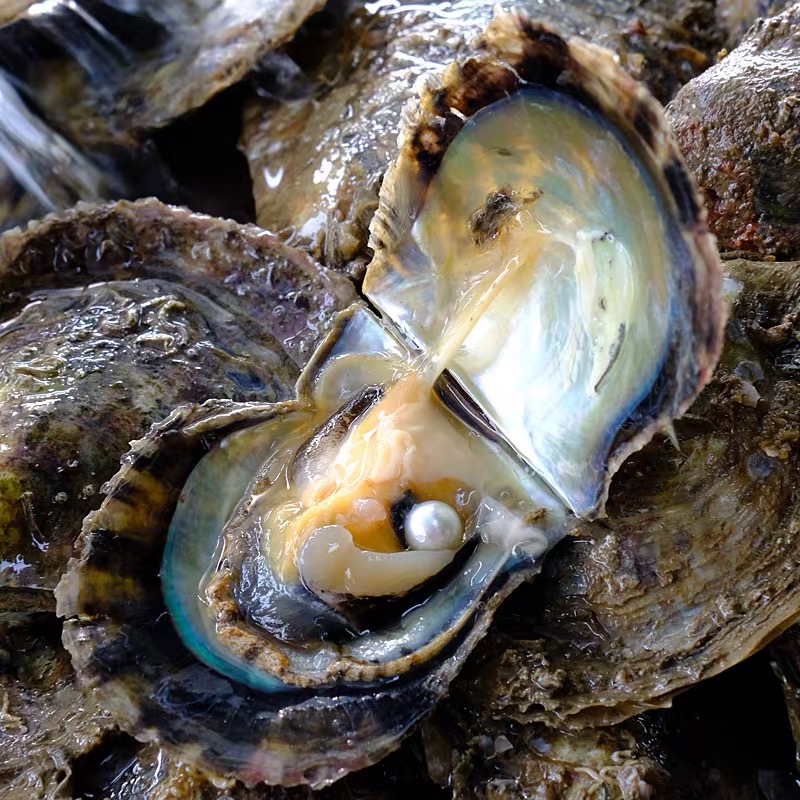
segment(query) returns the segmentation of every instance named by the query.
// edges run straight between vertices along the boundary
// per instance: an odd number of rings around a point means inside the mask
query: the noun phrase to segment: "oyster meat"
[[[471,57],[420,84],[420,98],[405,109],[398,154],[384,182],[371,233],[372,260],[363,287],[378,314],[359,302],[343,313],[302,374],[296,400],[277,404],[216,401],[180,407],[133,446],[99,510],[86,518],[76,557],[56,590],[66,645],[79,675],[126,730],[145,740],[156,738],[183,760],[248,781],[322,786],[389,753],[442,696],[507,594],[539,571],[544,552],[581,522],[603,515],[610,480],[625,459],[686,410],[710,376],[722,342],[723,313],[718,258],[697,195],[656,102],[599,47],[561,36],[520,14],[497,14]]]

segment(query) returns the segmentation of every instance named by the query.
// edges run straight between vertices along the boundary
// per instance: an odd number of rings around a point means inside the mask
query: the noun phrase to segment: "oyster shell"
[[[724,41],[725,48],[732,49],[740,44],[743,37],[754,23],[760,18],[767,18],[775,16],[785,11],[794,4],[791,0],[719,0],[716,4],[715,13],[718,24],[725,36]]]
[[[212,0],[197,3],[192,0],[173,0],[167,4],[155,0],[128,0],[122,3],[94,3],[89,10],[77,2],[43,2],[29,5],[0,29],[0,65],[24,84],[55,125],[72,139],[86,146],[137,145],[145,132],[160,127],[209,100],[221,90],[241,79],[263,54],[291,38],[306,18],[323,5],[323,0]]]
[[[0,784],[7,800],[36,797],[60,799],[67,796],[71,769],[74,760],[97,745],[114,727],[113,719],[83,693],[74,676],[68,654],[60,646],[60,622],[51,614],[31,616],[0,614],[0,750]]]
[[[522,724],[494,715],[466,674],[479,675],[482,659],[472,659],[452,688],[450,697],[423,728],[427,758],[440,784],[450,786],[455,800],[500,797],[519,799],[545,797],[561,800],[592,800],[598,796],[613,800],[652,800],[656,798],[694,798],[708,800],[791,798],[797,774],[792,771],[794,750],[779,688],[764,652],[745,662],[678,695],[671,707],[639,714],[613,727],[560,730],[541,723]]]
[[[65,567],[84,516],[99,505],[101,485],[118,469],[119,453],[178,403],[227,395],[242,401],[276,401],[290,396],[299,370],[336,312],[355,297],[346,281],[320,270],[304,254],[292,251],[261,230],[209,218],[147,200],[99,207],[81,206],[0,238],[0,420],[5,432],[0,462],[0,599],[8,592],[19,602],[17,589],[39,590],[42,605],[51,606],[51,592]]]
[[[376,254],[364,286],[384,318],[355,305],[316,353],[299,384],[297,402],[249,405],[220,400],[177,409],[132,448],[98,512],[87,517],[76,558],[57,589],[59,615],[66,617],[64,640],[79,674],[126,729],[145,740],[157,738],[184,759],[249,782],[324,785],[387,754],[441,697],[508,592],[539,571],[541,554],[570,528],[576,515],[601,515],[609,482],[622,460],[687,407],[709,376],[721,342],[718,260],[693,189],[655,101],[617,66],[608,52],[575,39],[568,42],[522,15],[498,14],[482,41],[480,54],[427,81],[406,113],[399,157],[388,175],[371,235]],[[499,341],[513,349],[536,341],[533,375],[520,377],[523,391],[534,391],[536,377],[562,375],[558,345],[515,322],[545,318],[555,333],[588,330],[561,400],[608,430],[584,437],[559,466],[556,453],[569,444],[567,430],[543,427],[543,438],[482,379],[484,367],[500,358]],[[463,530],[446,544],[427,549],[403,507],[421,502],[455,507]],[[469,214],[447,194],[472,154],[484,152],[502,185],[477,187],[479,203],[466,191]],[[531,137],[558,155],[570,178],[559,186],[539,163],[526,185],[515,171],[531,154]],[[547,317],[548,275],[564,272],[564,320]],[[551,132],[564,124],[582,146],[591,137],[595,162],[568,145],[560,152]],[[515,123],[524,123],[504,147],[490,147],[499,120]],[[577,201],[593,181],[602,189],[601,211]],[[648,345],[640,351],[624,343],[628,325]],[[613,199],[619,194],[637,210],[629,219]],[[476,324],[489,326],[477,344],[470,336]],[[498,339],[498,316],[512,322]],[[575,213],[554,221],[567,205]],[[516,300],[532,303],[521,315]]]
[[[758,20],[733,53],[682,89],[667,109],[668,117],[685,157],[706,198],[711,230],[717,235],[721,249],[745,251],[782,258],[796,258],[800,253],[800,195],[796,186],[800,168],[800,148],[797,143],[797,132],[800,127],[800,104],[797,99],[800,92],[800,8],[796,4],[775,18]]]
[[[332,54],[308,68],[310,87],[283,89],[277,80],[262,79],[262,97],[253,99],[246,110],[242,146],[248,158],[255,194],[258,223],[283,235],[295,246],[304,247],[329,267],[344,268],[360,277],[367,259],[368,226],[376,208],[381,179],[396,150],[396,121],[418,78],[472,52],[469,45],[491,20],[494,0],[472,0],[447,8],[435,3],[358,3],[344,20]],[[709,65],[720,44],[712,25],[713,11],[710,3],[578,2],[530,0],[516,4],[564,35],[577,34],[613,50],[632,76],[645,80],[663,102],[672,97],[679,86]],[[309,52],[317,54],[320,46],[300,36],[290,51],[302,66]],[[281,61],[276,74],[283,79],[287,66]]]
[[[798,479],[798,421],[797,344],[793,335],[800,282],[800,266],[797,262],[769,264],[737,260],[725,262],[733,311],[723,354],[714,378],[687,415],[674,424],[679,452],[666,440],[655,440],[630,459],[617,477],[607,507],[608,518],[601,523],[584,523],[551,553],[537,584],[524,588],[505,606],[490,636],[498,635],[501,653],[484,667],[480,688],[493,712],[525,722],[540,721],[563,728],[612,724],[642,710],[669,705],[676,692],[741,662],[796,621],[800,612],[800,593],[795,568],[798,558],[796,486]]]

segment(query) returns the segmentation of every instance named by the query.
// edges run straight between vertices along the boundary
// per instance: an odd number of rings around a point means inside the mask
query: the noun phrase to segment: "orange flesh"
[[[296,570],[295,562],[300,546],[316,529],[330,525],[342,525],[349,531],[356,546],[366,550],[388,553],[404,550],[391,524],[390,507],[410,491],[421,500],[437,499],[458,509],[458,496],[469,496],[470,483],[454,473],[466,472],[453,455],[453,436],[461,437],[432,399],[430,388],[411,371],[390,388],[382,400],[370,409],[353,429],[341,447],[332,465],[321,478],[298,490],[299,507],[295,502],[277,510],[275,520],[283,519],[283,545],[278,554],[280,570],[287,577]],[[426,431],[424,441],[420,437],[421,431]]]

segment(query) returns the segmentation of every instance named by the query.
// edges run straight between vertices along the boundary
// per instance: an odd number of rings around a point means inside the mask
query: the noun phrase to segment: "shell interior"
[[[369,268],[364,292],[417,347],[430,348],[454,336],[446,366],[518,454],[539,474],[578,516],[592,516],[599,513],[608,469],[608,456],[617,433],[635,411],[646,418],[648,407],[662,402],[657,392],[650,398],[673,339],[691,343],[691,319],[678,301],[677,282],[686,279],[691,257],[675,219],[669,215],[642,161],[600,115],[569,97],[543,88],[526,88],[477,112],[464,126],[446,152],[440,168],[421,198],[399,193],[398,216],[408,215],[414,221],[391,255]]]

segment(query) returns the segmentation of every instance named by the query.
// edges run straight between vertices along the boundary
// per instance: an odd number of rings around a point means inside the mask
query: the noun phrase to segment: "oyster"
[[[75,679],[68,656],[60,644],[61,625],[52,613],[32,616],[0,614],[0,775],[5,800],[20,800],[31,797],[60,799],[67,796],[71,770],[74,760],[97,745],[114,727],[114,721],[83,692]]]
[[[289,51],[308,74],[304,81],[293,80],[285,87],[288,69],[284,60],[260,78],[260,96],[253,98],[246,110],[242,146],[249,160],[259,224],[284,236],[294,245],[305,248],[326,265],[362,276],[367,259],[368,226],[377,206],[380,181],[396,150],[396,121],[418,78],[470,53],[471,40],[481,33],[490,20],[495,0],[471,0],[446,7],[436,3],[423,4],[407,2],[355,3],[336,36],[332,54],[308,66],[308,53],[317,54],[320,48],[310,35],[300,36]],[[577,34],[616,51],[624,68],[647,83],[664,102],[684,83],[709,65],[721,43],[713,27],[712,3],[634,3],[612,0],[581,2],[529,0],[516,4],[565,35]]]
[[[0,420],[5,431],[0,461],[0,609],[8,591],[18,603],[20,588],[37,593],[44,607],[52,607],[52,590],[67,564],[84,515],[100,505],[100,486],[113,475],[128,444],[179,403],[226,396],[242,401],[274,401],[289,398],[296,377],[336,311],[348,305],[355,296],[347,281],[318,269],[303,253],[292,251],[261,230],[212,219],[149,200],[98,207],[81,206],[0,238]]]
[[[442,696],[504,597],[539,570],[542,554],[581,519],[602,516],[610,479],[625,458],[687,408],[711,373],[721,343],[722,313],[717,256],[694,190],[655,101],[600,48],[560,36],[519,14],[498,14],[479,44],[480,53],[422,84],[420,101],[407,107],[398,157],[385,180],[370,242],[376,254],[363,285],[381,318],[359,303],[347,311],[300,378],[297,401],[278,404],[217,401],[179,408],[134,445],[100,509],[87,518],[76,557],[56,590],[66,645],[81,678],[126,729],[143,739],[156,738],[189,762],[251,782],[324,785],[387,754]]]
[[[138,145],[146,131],[158,128],[200,105],[244,76],[263,54],[291,38],[304,19],[323,5],[324,0],[203,0],[173,0],[167,3],[150,0],[92,3],[90,9],[73,0],[24,3],[16,16],[4,13],[6,24],[0,28],[0,66],[22,83],[58,129],[83,146]]]
[[[800,256],[800,198],[796,178],[800,170],[800,148],[796,140],[800,123],[800,43],[800,9],[796,4],[782,14],[767,20],[759,20],[730,55],[682,89],[668,108],[668,117],[685,157],[706,198],[710,227],[717,236],[721,248],[787,258]]]
[[[737,46],[753,24],[760,18],[767,18],[775,16],[783,12],[793,5],[793,0],[718,0],[715,9],[715,14],[720,27],[725,36],[724,41],[725,47],[731,49]]]

